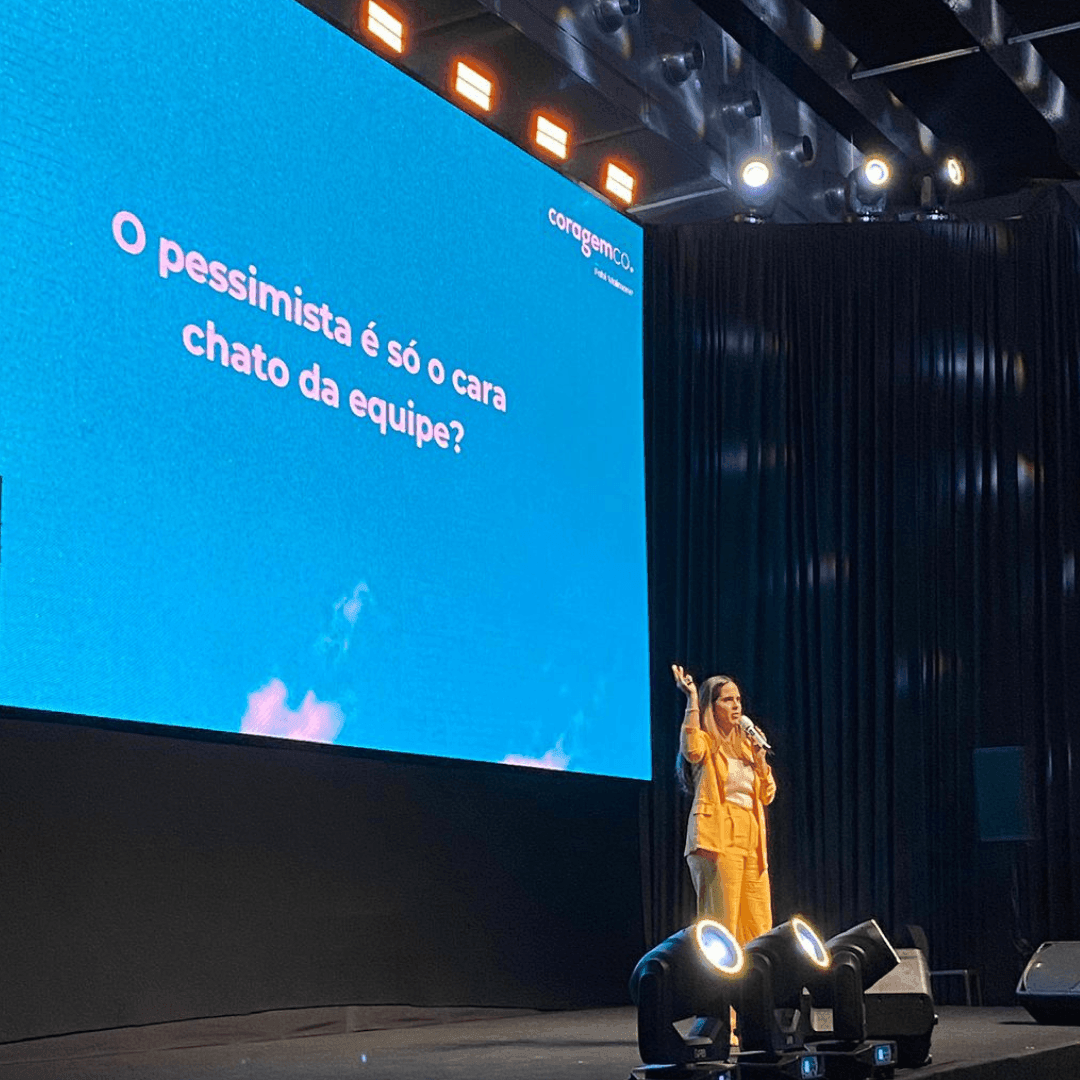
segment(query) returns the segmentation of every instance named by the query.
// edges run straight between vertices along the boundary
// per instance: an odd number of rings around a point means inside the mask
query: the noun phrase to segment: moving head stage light
[[[741,974],[745,964],[743,950],[728,929],[715,920],[703,919],[672,935],[641,958],[630,979],[630,995],[638,1010],[638,1042],[642,1061],[649,1065],[683,1065],[694,1062],[725,1061],[730,1055],[730,1008],[735,998],[735,978]],[[692,1017],[708,1018],[708,1022],[696,1024],[690,1037],[681,1036],[674,1023]]]
[[[803,1046],[809,1029],[806,1004],[803,1000],[803,988],[829,970],[831,958],[827,947],[810,925],[800,917],[795,917],[750,942],[746,948],[748,970],[741,987],[739,1014],[739,1029],[742,1048],[772,1057]]]
[[[703,919],[665,940],[639,960],[630,981],[631,997],[638,1009],[638,1043],[644,1067],[633,1070],[630,1080],[730,1080],[741,1076],[742,1065],[730,1062],[731,1050],[730,1008],[740,1004],[740,981],[747,971],[743,951],[727,928],[715,920]],[[823,1076],[819,1057],[806,1051],[786,1055],[781,1068],[773,1064],[771,1075],[799,1080],[814,1080]],[[676,1029],[675,1023],[697,1017],[686,1037]]]
[[[907,967],[874,920],[868,920],[824,942],[804,918],[795,917],[751,941],[743,951],[724,925],[706,918],[671,936],[639,960],[630,981],[630,994],[638,1010],[638,1042],[644,1067],[633,1070],[632,1080],[650,1080],[657,1077],[708,1080],[772,1080],[825,1077],[829,1080],[873,1080],[891,1077],[897,1065],[919,1066],[928,1060],[929,1034],[937,1017],[922,1008],[926,994],[902,977]],[[741,1050],[732,1057],[730,1007],[736,1008]],[[696,1022],[684,1037],[674,1025],[696,1017]]]
[[[813,993],[814,1003],[830,1008],[832,1015],[831,1037],[838,1041],[855,1043],[867,1039],[867,1028],[864,992],[900,964],[900,959],[875,920],[868,920],[830,939],[826,945],[832,956],[830,977],[818,983]]]
[[[898,1062],[897,1043],[891,1038],[872,1040],[868,1022],[865,996],[866,991],[900,964],[900,959],[875,920],[868,920],[833,937],[825,944],[833,959],[828,972],[810,982],[811,1009],[810,1014],[812,1033],[806,1036],[823,1059],[827,1077],[866,1078],[876,1076],[891,1077]]]
[[[748,971],[742,983],[739,1031],[743,1052],[738,1055],[740,1078],[794,1076],[796,1068],[814,1068],[830,1080],[867,1080],[892,1077],[897,1063],[897,1045],[891,1037],[871,1038],[864,998],[865,991],[901,962],[875,920],[866,921],[823,943],[806,920],[796,917],[746,945]]]

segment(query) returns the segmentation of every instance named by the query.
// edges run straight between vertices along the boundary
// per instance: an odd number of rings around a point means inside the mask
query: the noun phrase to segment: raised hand
[[[672,663],[672,672],[675,679],[676,683],[690,701],[696,701],[697,697],[697,689],[691,674],[678,665]]]

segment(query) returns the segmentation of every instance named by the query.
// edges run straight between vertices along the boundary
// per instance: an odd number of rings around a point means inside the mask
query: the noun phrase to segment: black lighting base
[[[760,1051],[745,1051],[735,1054],[733,1061],[642,1065],[630,1072],[630,1080],[890,1080],[894,1077],[897,1059],[897,1046],[893,1041],[868,1041],[859,1043],[822,1042],[797,1050],[776,1054]]]
[[[827,1080],[886,1080],[894,1076],[898,1059],[897,1044],[893,1041],[866,1041],[855,1044],[836,1042],[813,1043],[809,1048],[822,1059],[823,1073]]]
[[[666,1065],[662,1064],[643,1065],[632,1070],[629,1080],[738,1080],[737,1066],[731,1062],[711,1062]]]
[[[826,1076],[822,1056],[808,1048],[773,1054],[763,1051],[744,1051],[736,1055],[737,1080],[820,1080]]]

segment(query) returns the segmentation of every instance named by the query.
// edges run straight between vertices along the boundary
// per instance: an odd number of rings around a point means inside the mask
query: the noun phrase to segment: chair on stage
[[[949,977],[962,979],[964,992],[964,1003],[969,1006],[983,1004],[980,971],[976,968],[960,968],[954,969],[929,970],[931,980]],[[928,938],[924,929],[916,924],[907,924],[905,928],[913,946],[923,952],[928,966],[932,965]],[[935,1001],[939,994],[934,993]]]

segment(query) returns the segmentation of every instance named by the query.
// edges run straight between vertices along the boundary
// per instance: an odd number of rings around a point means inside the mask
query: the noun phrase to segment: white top
[[[725,797],[728,802],[749,810],[753,810],[753,796],[754,770],[751,764],[741,757],[728,757],[728,774],[725,786]]]

